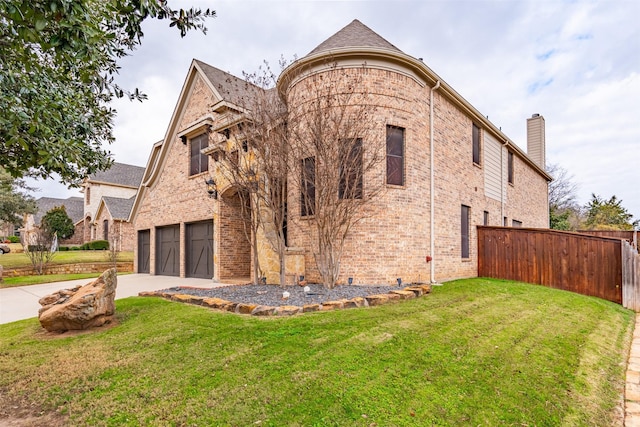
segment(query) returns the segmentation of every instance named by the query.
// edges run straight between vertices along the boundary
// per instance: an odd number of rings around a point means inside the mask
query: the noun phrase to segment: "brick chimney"
[[[527,154],[541,169],[546,170],[545,137],[545,122],[544,117],[537,113],[532,115],[532,117],[527,119]]]

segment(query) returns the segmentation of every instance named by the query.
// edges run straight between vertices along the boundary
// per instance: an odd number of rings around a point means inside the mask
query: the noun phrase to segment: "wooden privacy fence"
[[[620,239],[543,229],[478,226],[478,276],[514,280],[537,284],[601,298],[621,304],[625,307],[635,310],[640,310],[640,256],[630,244]]]

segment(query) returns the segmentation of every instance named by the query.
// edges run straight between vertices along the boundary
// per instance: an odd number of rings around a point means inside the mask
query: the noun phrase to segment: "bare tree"
[[[550,226],[552,229],[571,230],[577,230],[583,221],[583,214],[581,209],[576,200],[576,194],[579,186],[573,181],[573,176],[569,174],[567,170],[558,164],[547,164],[547,172],[554,178],[549,185],[549,194]]]
[[[376,108],[363,82],[364,69],[350,68],[346,69],[330,64],[324,70],[300,80],[294,87],[296,102],[288,105],[288,120],[289,144],[292,172],[288,175],[300,194],[301,216],[310,218],[304,223],[313,230],[314,254],[315,261],[325,287],[333,288],[338,280],[345,241],[353,227],[367,216],[366,206],[385,189],[383,176],[384,144],[378,143],[376,128]]]
[[[259,230],[278,256],[281,287],[286,284],[285,267],[287,210],[286,206],[288,163],[288,149],[289,145],[286,122],[286,110],[275,89],[276,77],[267,63],[256,72],[244,75],[246,80],[242,92],[250,94],[242,102],[242,120],[235,120],[234,125],[229,128],[229,136],[233,135],[232,151],[219,163],[225,177],[238,191],[242,201],[242,213],[245,233],[251,244],[253,256],[254,281],[263,274],[260,268],[258,241]]]
[[[234,189],[240,203],[239,210],[245,237],[250,244],[252,257],[253,279],[254,284],[258,284],[264,275],[260,266],[258,239],[261,213],[256,194],[258,190],[257,173],[249,155],[240,155],[241,148],[246,147],[248,153],[248,141],[242,140],[240,148],[236,146],[236,141],[228,145],[232,148],[227,152],[223,152],[218,161],[219,170]],[[224,196],[220,196],[220,203],[228,203]],[[244,136],[240,132],[238,136]]]
[[[109,245],[106,251],[105,256],[111,267],[117,270],[117,264],[120,259],[121,247],[121,236],[120,229],[123,224],[116,221],[113,221],[111,226],[108,231],[108,241]]]
[[[28,233],[23,235],[23,242],[24,252],[31,262],[35,273],[39,275],[44,274],[48,265],[56,254],[57,236],[49,229],[44,225],[41,226]]]

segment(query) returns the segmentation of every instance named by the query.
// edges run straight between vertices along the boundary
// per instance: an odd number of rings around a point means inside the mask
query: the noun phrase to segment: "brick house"
[[[385,190],[370,205],[371,214],[352,229],[346,242],[339,283],[353,277],[354,283],[381,283],[441,281],[477,275],[476,224],[536,227],[548,227],[548,183],[551,178],[544,170],[545,160],[544,118],[536,113],[526,121],[528,136],[526,153],[419,59],[409,56],[355,19],[304,57],[289,65],[279,78],[277,88],[289,109],[315,95],[305,91],[304,79],[321,78],[328,70],[327,63],[360,75],[377,110],[373,136],[366,144],[378,144],[387,153]],[[242,98],[251,97],[250,89],[242,80],[194,59],[189,71],[163,141],[154,144],[131,216],[137,236],[135,271],[189,277],[212,277],[219,280],[251,276],[250,248],[240,222],[240,201],[232,186],[222,180],[211,147],[223,145],[241,151],[228,130],[241,119]],[[293,256],[303,257],[291,271],[305,274],[310,281],[320,280],[313,256],[313,220],[302,210],[299,191],[292,185],[288,190],[287,233]],[[278,282],[268,245],[260,244],[269,283]],[[219,199],[208,198],[205,180],[213,176],[218,184]],[[389,164],[400,168],[390,173]]]
[[[20,231],[22,236],[28,241],[30,233],[39,226],[44,215],[50,210],[57,207],[64,206],[67,214],[73,222],[75,227],[73,236],[68,239],[60,240],[58,244],[65,245],[75,245],[82,244],[83,200],[81,197],[70,197],[66,199],[47,197],[42,197],[36,200],[36,206],[37,210],[35,214],[29,214],[24,216],[24,222]]]
[[[114,162],[108,170],[96,172],[84,180],[81,191],[84,195],[84,203],[82,223],[78,225],[83,243],[95,240],[116,240],[119,250],[129,251],[133,250],[135,238],[133,226],[127,221],[145,169],[144,167]]]

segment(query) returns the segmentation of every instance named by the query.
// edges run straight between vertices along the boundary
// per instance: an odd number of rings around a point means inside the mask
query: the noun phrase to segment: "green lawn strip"
[[[108,251],[60,251],[55,253],[50,264],[71,264],[80,263],[103,262],[109,261],[108,255]],[[5,270],[14,268],[31,266],[31,262],[25,253],[12,253],[0,255],[0,263]],[[133,261],[133,252],[119,252],[118,257],[118,261],[125,262],[129,262]]]
[[[102,273],[82,273],[80,274],[65,274],[25,276],[21,276],[6,278],[0,284],[0,289],[13,287],[47,283],[80,279],[93,278],[97,277]]]
[[[45,339],[34,319],[0,325],[0,388],[8,395],[22,396],[67,414],[72,425],[255,425],[271,426],[358,425],[609,425],[624,382],[625,351],[629,344],[634,313],[606,301],[538,286],[486,279],[467,279],[448,283],[424,298],[378,307],[309,314],[287,318],[258,318],[228,314],[154,298],[129,298],[117,301],[118,325],[111,329],[67,338]]]

